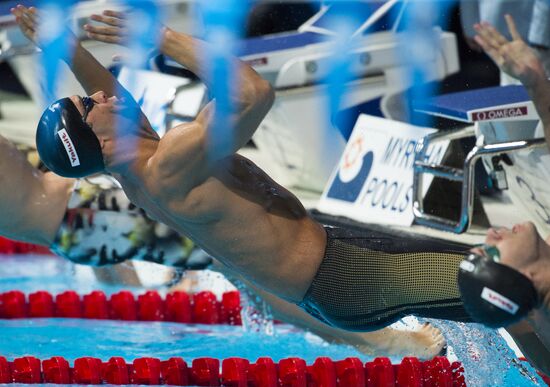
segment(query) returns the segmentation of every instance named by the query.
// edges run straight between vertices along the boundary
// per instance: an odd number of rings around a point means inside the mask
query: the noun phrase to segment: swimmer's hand
[[[97,22],[103,23],[104,25],[85,24],[83,27],[86,32],[87,36],[91,39],[107,43],[118,44],[124,44],[127,40],[128,36],[128,32],[126,16],[121,12],[110,10],[105,10],[101,15],[97,14],[92,14],[90,19]]]
[[[129,42],[132,37],[139,40],[146,45],[155,46],[158,42],[155,40],[162,35],[163,30],[162,26],[156,22],[148,23],[142,23],[149,27],[143,27],[143,25],[137,25],[140,15],[130,12],[126,13],[112,10],[106,10],[101,14],[94,14],[89,18],[93,21],[101,23],[101,25],[95,24],[85,24],[83,27],[86,32],[87,36],[91,39],[106,43],[117,44],[123,45]]]
[[[38,47],[42,48],[49,43],[47,40],[41,40],[38,33],[39,29],[39,25],[41,22],[40,16],[36,7],[26,7],[19,4],[15,8],[11,8],[10,12],[16,17],[16,21],[22,33]],[[78,41],[77,37],[67,28],[64,32],[69,44],[73,47]]]
[[[505,18],[512,40],[510,41],[496,30],[493,26],[486,22],[474,25],[474,29],[479,33],[475,36],[475,41],[482,47],[487,54],[499,67],[504,72],[520,80],[526,86],[533,86],[542,79],[546,79],[544,68],[532,49],[523,40],[517,30],[516,26],[512,17],[507,14]]]
[[[18,25],[23,34],[36,45],[38,46],[38,36],[37,32],[38,28],[38,16],[37,9],[33,7],[28,8],[24,6],[19,4],[15,8],[11,8],[10,11],[15,17]]]

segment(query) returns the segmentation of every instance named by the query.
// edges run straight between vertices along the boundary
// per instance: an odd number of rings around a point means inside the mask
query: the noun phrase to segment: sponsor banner
[[[76,167],[80,165],[79,158],[73,143],[66,130],[62,129],[57,132],[57,133],[60,138],[68,156],[72,167]]]
[[[419,139],[435,131],[434,129],[424,128],[372,116],[360,115],[345,149],[337,168],[333,173],[319,203],[319,210],[329,214],[345,216],[366,223],[381,223],[399,225],[411,225],[414,219],[412,208],[412,192],[413,170],[416,146]],[[440,163],[448,146],[447,141],[430,145],[426,153],[426,162]],[[429,186],[433,176],[425,174],[423,178],[425,191]]]
[[[515,314],[520,307],[515,303],[506,297],[495,291],[486,287],[484,287],[481,294],[481,298],[490,303],[498,308],[503,310],[511,314]]]
[[[539,118],[531,101],[526,101],[525,103],[508,105],[494,106],[478,110],[468,111],[468,117],[470,122],[487,121],[502,121],[525,120],[538,120]]]

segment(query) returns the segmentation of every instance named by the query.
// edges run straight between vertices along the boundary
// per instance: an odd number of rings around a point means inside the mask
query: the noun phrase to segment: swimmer
[[[27,157],[6,139],[0,136],[0,175],[4,184],[0,184],[0,234],[14,239],[47,246],[60,256],[79,264],[98,266],[111,265],[126,260],[144,260],[171,266],[177,269],[202,269],[207,267],[214,270],[223,267],[218,264],[212,266],[212,259],[194,245],[189,239],[182,237],[167,227],[148,218],[142,211],[131,204],[120,187],[107,176],[95,176],[92,181],[64,178],[49,172],[42,172],[27,161]],[[425,325],[414,331],[404,331],[388,328],[375,332],[362,333],[342,331],[319,322],[303,312],[293,305],[264,292],[265,301],[271,305],[276,318],[312,331],[328,341],[348,344],[365,353],[381,356],[415,356],[428,359],[439,354],[445,345],[444,337],[438,329],[430,325]],[[129,274],[124,271],[125,281]]]
[[[513,225],[511,229],[506,228],[490,229],[486,235],[485,245],[497,247],[501,263],[510,266],[522,273],[532,281],[540,296],[540,307],[533,310],[527,319],[532,327],[547,349],[550,349],[550,236],[545,240],[540,236],[532,222]],[[474,252],[481,253],[479,249],[475,249]]]
[[[546,142],[550,149],[550,109],[547,108],[550,104],[550,81],[547,76],[543,65],[533,49],[523,40],[517,29],[514,21],[511,15],[504,15],[512,40],[510,41],[498,31],[493,26],[486,22],[474,25],[477,34],[474,39],[497,65],[501,71],[517,79],[524,85],[534,104],[543,126]]]
[[[513,326],[508,329],[519,342],[523,337],[528,344],[520,347],[526,352],[531,349],[540,347],[535,339],[540,338],[547,348],[539,348],[542,352],[546,351],[545,356],[532,356],[539,359],[537,367],[547,374],[550,374],[550,356],[547,352],[550,348],[550,251],[549,247],[550,237],[544,240],[540,237],[532,222],[519,225],[515,225],[511,230],[505,228],[489,230],[486,240],[486,244],[496,246],[500,252],[501,262],[518,270],[532,280],[540,295],[542,307],[534,310],[528,318],[529,324],[524,322]],[[534,104],[543,126],[546,142],[550,149],[550,111],[548,107],[550,103],[550,83],[543,65],[536,53],[522,38],[517,29],[513,17],[507,13],[505,20],[512,40],[509,40],[487,22],[482,22],[473,26],[477,33],[475,40],[503,72],[517,79],[524,85]]]
[[[294,195],[275,182],[251,161],[235,153],[242,145],[246,144],[271,107],[274,97],[272,87],[249,66],[234,58],[238,89],[231,97],[236,110],[226,123],[232,129],[231,138],[220,138],[214,134],[215,101],[210,101],[193,122],[175,126],[160,140],[142,112],[137,124],[125,117],[121,110],[132,109],[140,112],[138,105],[109,72],[84,49],[73,35],[74,56],[68,64],[90,97],[73,96],[54,102],[44,113],[38,126],[37,147],[42,160],[55,173],[66,176],[84,176],[105,171],[116,178],[132,202],[146,211],[149,216],[188,236],[212,256],[262,289],[301,307],[316,318],[343,329],[364,331],[380,329],[413,312],[422,316],[468,320],[455,284],[458,264],[464,255],[452,249],[434,254],[435,246],[380,242],[377,235],[356,235],[346,230],[325,228],[313,219]],[[199,54],[209,49],[206,43],[164,27],[159,50],[202,78],[211,90],[212,85],[200,63]],[[126,17],[121,12],[108,11],[91,17],[97,24],[84,26],[90,38],[109,43],[123,43]],[[24,33],[35,42],[35,13],[30,9],[19,7],[13,10]],[[72,139],[66,149],[59,135]],[[80,165],[70,164],[77,155]],[[125,144],[136,144],[132,149]]]
[[[65,176],[85,176],[104,171],[114,175],[132,202],[145,210],[148,215],[192,239],[209,254],[260,288],[300,307],[320,321],[341,329],[363,331],[380,329],[407,315],[463,321],[470,321],[460,297],[457,281],[458,267],[467,251],[463,245],[423,240],[419,238],[396,238],[369,230],[357,231],[324,227],[312,218],[294,195],[275,182],[253,163],[235,152],[248,141],[270,108],[274,98],[272,87],[246,64],[234,59],[238,89],[231,97],[234,101],[235,110],[227,123],[232,132],[232,139],[215,135],[215,101],[210,101],[193,122],[175,126],[160,140],[137,104],[109,72],[98,63],[72,36],[73,57],[67,63],[90,97],[73,96],[54,102],[44,113],[38,125],[37,144],[41,158],[52,171]],[[200,64],[199,54],[209,49],[206,43],[164,27],[161,32],[160,51],[195,73],[212,89],[211,81]],[[94,15],[91,19],[104,25],[85,25],[89,38],[108,43],[125,43],[125,14],[106,10],[102,15]],[[36,12],[19,5],[13,12],[26,36],[36,42]],[[139,123],[127,119],[123,113],[127,108],[140,112]],[[60,137],[70,138],[70,147],[65,148]],[[70,161],[80,154],[80,164]]]

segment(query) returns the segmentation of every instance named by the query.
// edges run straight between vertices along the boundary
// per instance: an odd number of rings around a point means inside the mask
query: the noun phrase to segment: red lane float
[[[89,319],[109,319],[109,307],[107,298],[105,294],[101,291],[94,291],[89,294],[83,296],[83,317]]]
[[[146,385],[182,385],[244,387],[348,387],[352,386],[369,387],[466,387],[460,363],[450,364],[447,358],[439,357],[423,362],[411,357],[404,358],[401,364],[392,364],[388,358],[378,358],[364,364],[357,358],[347,358],[343,360],[334,361],[326,357],[317,358],[310,366],[304,360],[296,357],[283,359],[276,363],[269,357],[260,358],[254,363],[242,358],[228,358],[221,361],[213,358],[198,358],[193,360],[190,367],[182,358],[175,357],[164,361],[150,357],[136,359],[130,364],[120,357],[113,357],[105,362],[93,357],[87,357],[76,359],[72,368],[67,360],[61,357],[54,357],[43,361],[31,356],[27,356],[9,361],[0,356],[0,383],[108,384],[121,385],[133,384]]]
[[[32,318],[44,318],[54,316],[55,307],[53,297],[50,293],[43,291],[39,291],[31,294],[30,293],[28,298],[29,312],[28,316]],[[0,300],[5,298],[0,294]],[[0,310],[0,316],[4,316],[3,315]]]
[[[23,242],[15,241],[4,237],[0,237],[0,254],[12,255],[13,254],[38,254],[53,255],[47,247]]]
[[[45,383],[62,384],[70,384],[72,379],[71,376],[71,372],[69,364],[67,360],[61,357],[52,357],[51,359],[43,360],[42,363],[43,380]]]
[[[82,305],[80,297],[76,292],[72,291],[66,291],[59,294],[55,297],[55,316],[65,318],[82,318]]]
[[[94,291],[82,297],[73,291],[67,291],[54,296],[47,292],[41,291],[29,294],[26,299],[24,292],[16,291],[0,293],[0,318],[10,319],[21,318],[47,318],[55,317],[122,320],[129,321],[165,321],[185,323],[218,324],[242,325],[240,295],[238,291],[232,291],[224,293],[220,302],[212,292],[206,291],[198,293],[192,296],[184,292],[179,291],[168,294],[164,300],[156,291],[148,291],[136,298],[130,291],[122,291],[114,294],[108,299],[102,291]]]
[[[165,320],[168,321],[186,323],[191,323],[192,319],[191,298],[187,293],[179,291],[180,292],[173,292],[166,295],[165,304]],[[240,308],[240,294],[237,292],[235,292],[239,298],[238,308]],[[239,318],[240,316],[240,309],[239,311]]]

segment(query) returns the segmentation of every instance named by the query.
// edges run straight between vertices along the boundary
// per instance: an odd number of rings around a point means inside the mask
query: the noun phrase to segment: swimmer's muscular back
[[[212,175],[191,189],[187,189],[186,180],[190,181],[189,171],[184,168],[176,176],[172,176],[152,191],[143,188],[149,184],[137,186],[127,183],[123,177],[121,182],[133,201],[147,210],[149,215],[191,237],[207,251],[225,263],[256,280],[268,290],[272,290],[293,301],[300,301],[315,274],[324,254],[325,234],[321,226],[312,220],[296,197],[287,190],[273,181],[267,174],[249,160],[239,155],[232,155],[216,162],[212,167]],[[178,185],[183,188],[178,192]]]

